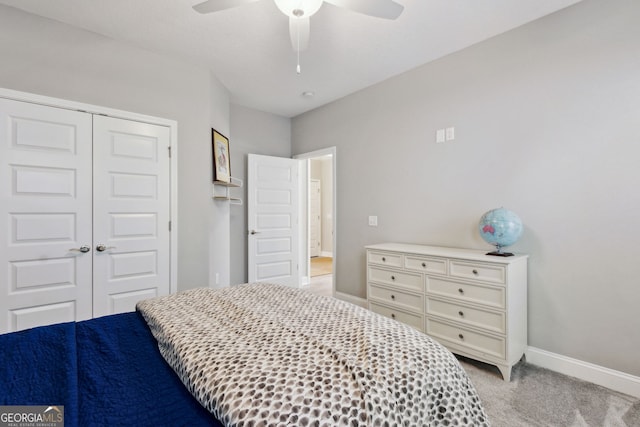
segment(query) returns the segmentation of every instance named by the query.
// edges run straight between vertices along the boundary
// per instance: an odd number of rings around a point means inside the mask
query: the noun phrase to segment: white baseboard
[[[333,253],[328,251],[321,251],[320,256],[323,257],[327,257],[331,258],[333,257]]]
[[[526,351],[526,359],[528,363],[552,370],[557,372],[583,380],[638,398],[640,398],[640,377],[635,376],[586,362],[550,352],[533,347],[528,347]]]
[[[335,292],[334,297],[338,299],[343,300],[362,307],[364,308],[368,308],[368,303],[366,299],[359,298],[352,295],[339,292]]]

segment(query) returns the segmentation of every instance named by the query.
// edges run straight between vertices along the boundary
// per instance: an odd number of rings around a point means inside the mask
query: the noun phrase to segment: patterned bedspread
[[[138,307],[158,342],[161,353],[196,399],[227,426],[385,426],[433,426],[442,425],[489,426],[488,421],[477,394],[468,377],[451,353],[429,337],[407,326],[346,302],[272,284],[256,283],[215,290],[201,288],[140,302]]]

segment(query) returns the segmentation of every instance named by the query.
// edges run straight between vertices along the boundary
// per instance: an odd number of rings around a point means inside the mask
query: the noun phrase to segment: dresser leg
[[[505,382],[510,382],[511,371],[512,369],[510,365],[496,365],[500,371],[502,375]]]

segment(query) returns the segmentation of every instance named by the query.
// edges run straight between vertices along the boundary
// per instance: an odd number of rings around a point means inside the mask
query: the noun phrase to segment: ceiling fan
[[[298,53],[306,49],[308,45],[310,26],[310,17],[318,11],[324,2],[370,16],[392,20],[398,18],[405,7],[391,0],[274,0],[279,10],[289,17],[290,36],[293,48]],[[205,14],[219,11],[258,1],[260,0],[207,0],[192,7],[198,12]]]

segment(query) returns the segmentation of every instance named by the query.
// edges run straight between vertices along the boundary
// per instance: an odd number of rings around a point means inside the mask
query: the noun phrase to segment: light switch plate
[[[446,141],[450,141],[455,139],[455,128],[453,127],[448,127],[445,132],[446,136]]]
[[[445,129],[438,129],[436,132],[436,143],[440,143],[445,142]]]
[[[377,216],[369,216],[368,218],[368,222],[369,226],[374,226],[374,227],[378,225],[378,220]]]

